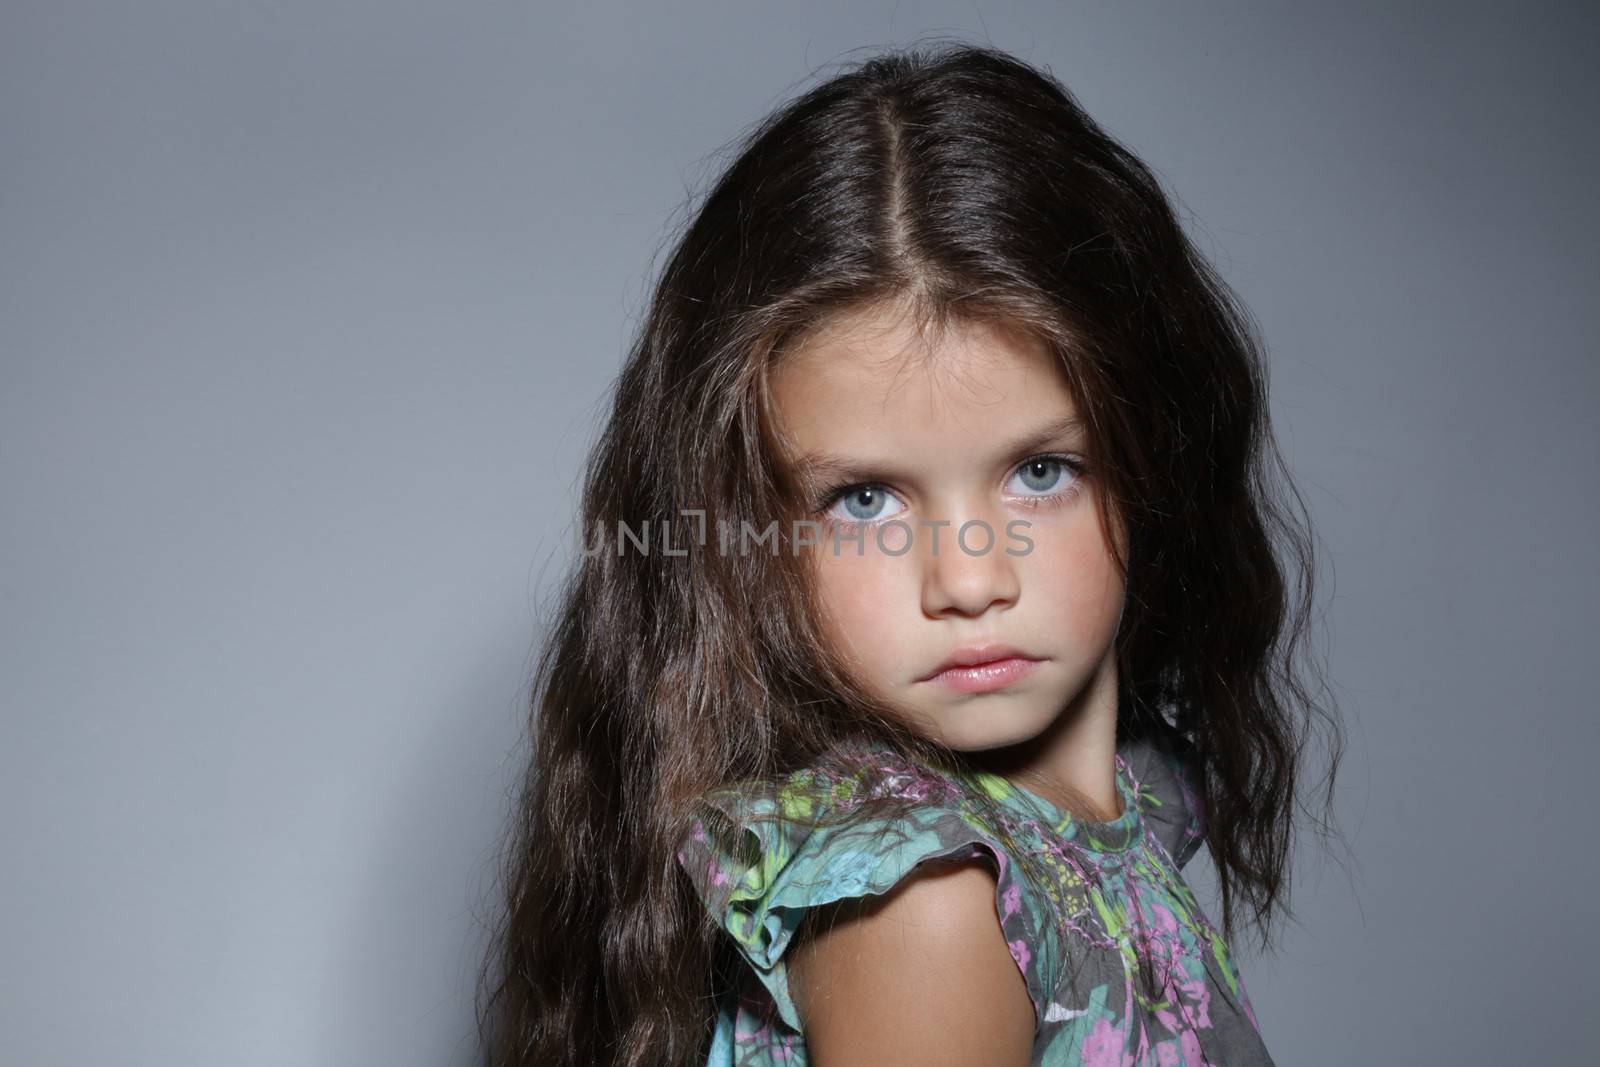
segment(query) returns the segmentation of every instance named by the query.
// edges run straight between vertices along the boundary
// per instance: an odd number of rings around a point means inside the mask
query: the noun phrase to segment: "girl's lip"
[[[1015,656],[969,666],[946,668],[926,680],[938,683],[959,692],[972,693],[986,692],[1006,687],[1030,673],[1045,661]]]
[[[948,670],[981,666],[1014,658],[1028,660],[1036,658],[1013,646],[997,640],[987,640],[966,645],[955,649],[942,664],[918,680],[923,681],[929,680]]]

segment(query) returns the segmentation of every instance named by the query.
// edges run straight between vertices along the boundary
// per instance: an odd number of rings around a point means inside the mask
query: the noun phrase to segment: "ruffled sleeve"
[[[1203,799],[1199,791],[1192,759],[1178,737],[1159,735],[1148,739],[1124,742],[1118,749],[1138,783],[1142,816],[1180,869],[1188,862],[1203,843],[1206,832]]]
[[[1042,1019],[1063,967],[1059,935],[1046,919],[1045,902],[1029,885],[1000,842],[954,803],[934,798],[894,822],[872,817],[852,818],[838,825],[810,825],[816,794],[790,785],[773,798],[724,790],[713,794],[704,802],[716,810],[695,817],[677,855],[706,908],[728,934],[774,1002],[781,1021],[798,1033],[803,1029],[790,992],[784,954],[807,909],[847,898],[884,894],[919,866],[985,857],[997,876],[995,907],[1000,926],[1034,1004],[1036,1021]],[[783,818],[771,820],[781,807]]]

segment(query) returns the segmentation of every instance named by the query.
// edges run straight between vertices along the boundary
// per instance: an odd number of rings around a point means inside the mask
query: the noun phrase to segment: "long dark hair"
[[[696,798],[726,782],[773,782],[865,738],[887,742],[910,759],[961,766],[963,757],[911,731],[857,686],[821,637],[805,562],[791,551],[713,551],[719,524],[795,517],[795,495],[777,455],[766,385],[771,369],[802,336],[842,312],[887,303],[909,309],[929,336],[957,321],[988,320],[1031,332],[1056,352],[1084,418],[1102,521],[1120,517],[1128,600],[1117,642],[1119,738],[1162,735],[1189,755],[1206,809],[1206,839],[1218,878],[1225,938],[1242,915],[1266,943],[1285,903],[1306,728],[1318,717],[1332,729],[1324,810],[1330,811],[1342,735],[1307,645],[1313,578],[1311,525],[1269,430],[1264,360],[1247,313],[1186,237],[1151,170],[1099,128],[1055,78],[995,49],[960,44],[919,45],[869,58],[795,98],[749,132],[670,252],[615,389],[610,415],[584,471],[581,554],[572,568],[535,674],[528,769],[504,852],[505,911],[478,990],[479,1028],[489,1064],[698,1064],[731,957],[674,858]],[[648,551],[622,537],[618,524],[647,533]]]

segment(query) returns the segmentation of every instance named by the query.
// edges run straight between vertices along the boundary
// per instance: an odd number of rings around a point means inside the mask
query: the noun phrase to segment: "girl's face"
[[[958,324],[927,360],[913,331],[880,309],[843,316],[795,350],[772,375],[774,414],[794,451],[786,457],[821,525],[811,551],[825,613],[822,628],[867,689],[952,749],[975,752],[1035,738],[1077,700],[1115,703],[1113,641],[1122,616],[1124,584],[1082,469],[1084,439],[1063,373],[1044,345],[990,325]],[[958,649],[1004,643],[1035,662],[1007,683],[1003,672],[968,672],[966,686],[949,676],[930,678]]]

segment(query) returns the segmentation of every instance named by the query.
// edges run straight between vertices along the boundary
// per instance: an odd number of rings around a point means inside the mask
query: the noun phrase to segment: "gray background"
[[[1592,610],[1596,595],[1596,327],[1579,302],[1596,286],[1594,15],[1576,5],[910,4],[169,3],[7,2],[0,17],[0,370],[1,808],[0,1059],[9,1064],[463,1064],[487,879],[547,595],[569,556],[575,480],[661,247],[728,140],[831,62],[935,33],[991,42],[1049,67],[1178,193],[1192,231],[1255,312],[1274,357],[1273,415],[1326,547],[1324,641],[1351,737],[1339,808],[1358,863],[1307,854],[1281,956],[1244,955],[1243,969],[1269,1044],[1282,1064],[1535,1062],[1577,1049],[1594,991]]]

